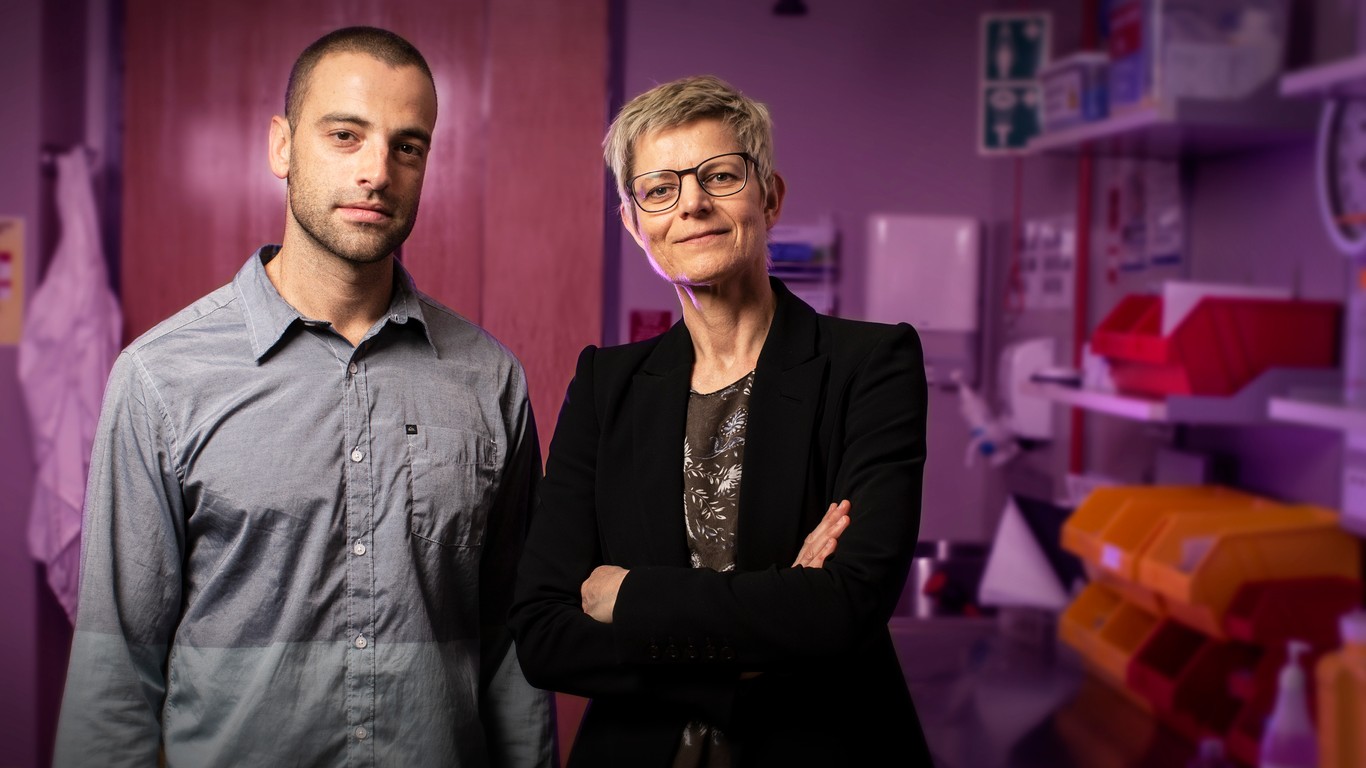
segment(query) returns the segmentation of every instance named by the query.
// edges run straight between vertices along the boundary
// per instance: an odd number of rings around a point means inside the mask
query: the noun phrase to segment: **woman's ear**
[[[764,202],[764,210],[767,228],[771,229],[777,222],[780,216],[782,206],[785,195],[785,182],[781,175],[775,172],[772,179],[772,183],[768,185]]]

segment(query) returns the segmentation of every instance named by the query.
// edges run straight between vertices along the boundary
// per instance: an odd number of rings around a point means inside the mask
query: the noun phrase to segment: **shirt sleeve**
[[[515,418],[509,432],[515,439],[489,518],[481,564],[481,715],[492,766],[500,768],[533,768],[554,766],[549,692],[530,686],[523,673],[507,622],[514,581],[541,473],[539,441],[522,371],[518,370]]]
[[[76,624],[58,729],[55,766],[148,766],[156,763],[161,737],[160,715],[166,692],[167,653],[181,604],[184,512],[180,481],[175,466],[174,436],[167,426],[165,409],[150,378],[134,354],[125,351],[116,361],[107,388],[93,448],[84,508],[80,589]]]

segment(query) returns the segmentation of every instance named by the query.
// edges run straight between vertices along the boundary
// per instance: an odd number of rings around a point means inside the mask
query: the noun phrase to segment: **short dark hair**
[[[415,66],[435,85],[430,68],[421,53],[404,38],[387,30],[366,26],[353,26],[338,29],[323,36],[308,46],[300,55],[293,65],[288,82],[285,99],[285,115],[292,129],[295,125],[304,98],[311,73],[322,58],[332,53],[365,53],[393,67]]]

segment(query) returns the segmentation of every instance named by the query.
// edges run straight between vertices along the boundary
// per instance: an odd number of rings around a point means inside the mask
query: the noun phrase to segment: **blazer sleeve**
[[[646,702],[678,705],[718,723],[727,720],[737,682],[735,673],[716,670],[698,676],[675,669],[649,669],[623,664],[617,653],[612,625],[598,623],[582,611],[580,586],[596,566],[603,564],[595,503],[597,453],[601,429],[595,402],[595,347],[587,346],[581,353],[555,427],[537,506],[519,569],[516,593],[510,616],[519,658],[528,680],[538,687],[590,697],[633,697]]]
[[[881,338],[845,378],[834,373],[827,408],[834,408],[830,462],[832,499],[806,500],[822,509],[830,502],[846,497],[853,503],[850,524],[822,569],[794,568],[780,562],[762,570],[719,573],[702,569],[659,567],[633,568],[622,583],[610,627],[620,660],[628,663],[659,664],[649,649],[663,637],[686,637],[715,645],[742,670],[788,670],[815,659],[854,654],[875,630],[883,632],[906,578],[918,534],[924,461],[927,391],[920,340],[909,324],[886,328]],[[792,467],[794,473],[807,471],[808,467]]]

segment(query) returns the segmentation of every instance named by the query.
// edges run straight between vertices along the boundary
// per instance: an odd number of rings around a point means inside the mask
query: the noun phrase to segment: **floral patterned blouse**
[[[724,571],[734,570],[738,506],[749,404],[755,373],[751,372],[740,380],[713,393],[690,392],[686,423],[683,456],[685,522],[692,567]],[[730,748],[723,733],[705,723],[693,721],[685,727],[673,768],[725,768],[731,765]]]

